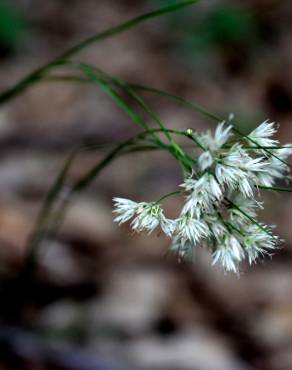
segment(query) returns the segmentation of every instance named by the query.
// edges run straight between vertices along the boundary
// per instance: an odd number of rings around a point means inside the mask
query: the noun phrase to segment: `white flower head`
[[[131,200],[123,198],[118,197],[114,197],[116,198],[113,198],[114,206],[115,207],[113,211],[117,216],[114,219],[114,221],[120,224],[126,222],[132,218],[135,214],[136,210],[139,206],[139,203],[137,203]]]
[[[167,219],[164,214],[161,205],[156,202],[142,202],[138,203],[124,198],[114,198],[114,220],[120,224],[131,220],[131,226],[134,231],[139,232],[145,231],[151,233],[159,226],[164,234],[172,239],[171,250],[178,254],[181,258],[190,258],[198,246],[203,243],[212,251],[213,264],[221,264],[225,271],[238,273],[240,264],[245,258],[251,264],[256,262],[259,257],[273,252],[277,247],[279,239],[272,234],[271,229],[266,227],[257,220],[257,211],[264,206],[256,200],[261,186],[272,187],[276,180],[289,179],[290,166],[285,162],[292,153],[291,145],[282,146],[272,137],[276,132],[275,124],[266,120],[247,136],[235,136],[239,139],[231,145],[230,141],[232,126],[223,122],[219,123],[214,133],[208,132],[198,136],[198,140],[206,150],[200,155],[191,170],[191,175],[186,178],[181,186],[185,195],[185,201],[179,217],[173,220]],[[192,130],[187,130],[187,135],[193,135]],[[244,140],[249,144],[244,146]]]
[[[160,222],[160,226],[165,235],[169,237],[173,237],[172,236],[174,232],[175,226],[175,220],[168,219],[162,215]]]
[[[196,245],[202,238],[207,237],[209,233],[209,229],[207,225],[204,221],[200,220],[188,215],[182,215],[181,217],[175,220],[175,226],[174,233],[183,241],[189,241],[192,245]]]
[[[212,211],[214,204],[222,198],[222,190],[220,186],[215,178],[213,174],[206,173],[199,178],[200,179],[187,178],[181,186],[188,192],[190,192],[182,212],[184,214],[190,213],[193,217],[195,214],[198,219],[202,213],[208,212],[208,213]]]
[[[248,135],[247,138],[248,143],[252,145],[257,146],[265,147],[274,146],[278,145],[278,141],[270,138],[278,131],[275,127],[275,123],[273,122],[269,122],[269,120],[266,120]],[[259,152],[263,153],[267,153],[264,149],[262,150],[259,149]]]
[[[216,177],[221,185],[225,184],[233,190],[238,190],[247,197],[253,197],[253,190],[256,185],[259,185],[258,174],[266,173],[268,170],[268,164],[265,157],[261,157],[253,158],[243,149],[241,144],[236,144],[231,147],[229,151],[224,154],[216,166],[215,171]]]
[[[255,224],[250,224],[245,228],[246,235],[243,239],[242,243],[243,243],[245,251],[248,257],[249,263],[250,264],[254,263],[259,256],[263,256],[272,252],[276,248],[279,241],[279,238],[271,234],[270,230],[264,225],[259,224],[261,227]]]
[[[215,131],[214,137],[209,130],[208,131],[200,136],[200,139],[204,144],[211,151],[216,151],[222,147],[228,140],[231,136],[232,125],[226,126],[226,124],[224,120],[223,122],[219,123]]]
[[[225,271],[230,272],[239,273],[239,264],[244,258],[244,253],[240,243],[236,237],[228,233],[222,240],[213,254],[213,265],[218,262],[221,264]]]
[[[170,220],[165,217],[162,209],[160,205],[154,202],[150,203],[144,202],[137,203],[128,199],[120,198],[117,197],[113,199],[115,207],[113,211],[117,216],[113,219],[120,224],[128,221],[133,218],[131,225],[132,229],[137,232],[145,231],[151,233],[156,227],[160,225],[164,233],[168,236],[172,235],[174,225],[174,221]]]
[[[284,163],[275,157],[269,157],[266,162],[266,171],[260,172],[257,176],[259,185],[268,186],[272,186],[274,185],[276,180],[278,179],[282,179],[286,178],[289,171],[290,170],[288,166]]]
[[[137,232],[145,231],[150,233],[158,226],[159,226],[162,220],[165,221],[165,216],[163,215],[163,211],[160,205],[154,202],[150,203],[142,202],[144,203],[139,203],[139,207],[136,210],[135,214],[136,216],[131,223],[132,229]]]
[[[231,206],[229,209],[229,214],[230,222],[234,225],[238,227],[242,227],[250,223],[250,219],[249,219],[245,216],[247,215],[251,218],[256,218],[257,214],[257,209],[262,208],[263,208],[262,203],[259,202],[252,198],[246,198],[243,194],[239,193],[235,198],[233,202],[236,206]]]
[[[269,156],[266,156],[265,165],[265,171],[258,174],[258,184],[265,186],[273,186],[277,179],[287,179],[290,171],[289,165],[285,163],[287,159],[292,153],[292,148],[291,144],[287,144],[278,149],[271,149]]]
[[[205,215],[204,219],[208,226],[210,230],[210,236],[216,239],[217,242],[221,242],[221,241],[228,232],[228,231],[226,227],[219,218],[217,214],[213,213],[215,214],[211,214]]]

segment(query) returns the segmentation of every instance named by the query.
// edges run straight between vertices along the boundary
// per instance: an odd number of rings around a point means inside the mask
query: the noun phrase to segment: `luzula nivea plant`
[[[279,238],[273,235],[271,228],[257,220],[257,210],[263,207],[258,190],[265,189],[276,191],[292,191],[292,189],[275,187],[274,182],[288,176],[289,168],[286,159],[292,152],[291,146],[280,146],[278,141],[272,138],[276,131],[275,124],[266,121],[248,135],[243,135],[231,122],[231,117],[225,124],[221,118],[199,106],[180,97],[152,87],[128,83],[110,75],[97,67],[71,58],[86,47],[129,29],[147,20],[194,4],[199,0],[181,0],[181,1],[136,17],[107,30],[93,35],[30,74],[0,94],[0,106],[37,82],[62,81],[78,83],[90,82],[94,84],[108,95],[128,116],[132,122],[140,126],[141,132],[123,142],[107,146],[81,144],[69,157],[55,181],[46,198],[28,243],[27,269],[32,269],[41,242],[48,236],[53,237],[65,214],[68,207],[76,195],[85,189],[100,173],[103,169],[119,156],[137,151],[158,149],[167,151],[179,164],[182,169],[184,179],[180,189],[162,197],[158,201],[138,203],[128,199],[114,198],[115,221],[119,223],[131,222],[133,231],[150,233],[159,228],[172,240],[171,249],[182,258],[188,257],[200,246],[205,246],[211,251],[214,263],[220,263],[226,271],[238,272],[240,262],[246,259],[252,265],[260,256],[272,253],[279,243]],[[139,94],[146,92],[174,100],[219,123],[214,133],[208,132],[200,134],[190,129],[184,131],[167,128],[156,114]],[[78,155],[86,150],[101,150],[109,147],[111,149],[92,168],[73,184],[68,185],[66,181],[70,166]],[[163,199],[175,194],[183,196],[184,204],[180,213],[176,219],[168,219],[160,203]],[[196,152],[189,152],[175,140],[176,135],[188,138]],[[145,114],[146,119],[128,101],[135,103]],[[157,128],[151,128],[149,121],[155,122]],[[66,69],[66,74],[60,74],[59,68]]]
[[[193,141],[203,152],[194,161],[191,171],[184,180],[181,193],[184,197],[185,202],[177,219],[168,219],[165,215],[161,205],[157,202],[147,203],[138,203],[122,198],[114,198],[115,208],[115,222],[122,223],[131,220],[131,228],[137,232],[145,231],[150,233],[158,227],[172,240],[171,250],[183,258],[192,255],[194,250],[200,246],[205,246],[211,251],[214,263],[220,263],[226,271],[238,272],[240,262],[246,259],[251,265],[261,256],[272,253],[279,243],[279,238],[273,234],[270,228],[257,220],[257,209],[263,208],[263,203],[259,201],[259,188],[264,187],[270,187],[274,185],[275,180],[285,178],[289,171],[289,166],[284,162],[292,152],[291,146],[280,147],[278,141],[271,137],[277,132],[274,123],[265,121],[246,137],[234,135],[232,124],[223,122],[219,123],[214,133],[208,132],[200,134],[194,132],[190,129],[186,131]]]

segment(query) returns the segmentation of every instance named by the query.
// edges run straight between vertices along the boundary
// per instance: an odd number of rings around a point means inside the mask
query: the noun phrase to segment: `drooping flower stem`
[[[36,82],[37,82],[50,71],[56,67],[63,64],[67,60],[81,51],[90,46],[134,27],[150,19],[161,16],[168,13],[174,12],[185,7],[193,5],[200,0],[183,0],[178,3],[172,4],[150,12],[141,15],[131,19],[107,30],[96,34],[84,40],[66,51],[48,63],[41,67],[40,67],[22,79],[14,85],[1,93],[0,94],[0,105],[10,100],[22,92]]]

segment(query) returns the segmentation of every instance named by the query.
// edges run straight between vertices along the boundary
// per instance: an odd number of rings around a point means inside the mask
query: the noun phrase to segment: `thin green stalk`
[[[72,56],[76,54],[85,48],[91,45],[123,32],[140,24],[148,20],[162,15],[168,13],[176,11],[180,9],[188,6],[193,5],[200,0],[185,0],[178,3],[167,6],[141,15],[107,30],[98,34],[92,36],[67,51],[60,56],[61,59],[67,59]]]
[[[175,141],[170,136],[167,129],[159,118],[139,96],[135,92],[129,85],[121,80],[112,77],[97,68],[87,64],[68,61],[64,61],[63,65],[69,65],[82,70],[88,78],[88,80],[82,77],[68,76],[43,76],[41,80],[50,81],[61,81],[88,82],[93,81],[99,85],[107,94],[111,96],[114,100],[132,119],[146,130],[147,129],[147,125],[143,118],[135,112],[129,107],[118,93],[108,86],[107,81],[93,73],[96,71],[100,73],[102,78],[104,77],[115,84],[123,88],[144,110],[158,125],[172,144],[174,156],[180,161],[187,161],[187,163],[192,163],[193,159],[187,155]],[[186,135],[194,141],[201,149],[205,149],[202,145],[196,138],[194,135]],[[185,163],[185,164],[189,171],[189,165]]]
[[[77,67],[83,71],[87,77],[97,84],[128,114],[131,118],[148,132],[152,132],[149,125],[146,122],[141,115],[140,115],[131,108],[125,101],[120,94],[111,87],[109,83],[102,78],[99,77],[91,66],[84,64],[78,63]],[[170,141],[171,145],[168,149],[179,162],[183,170],[187,169],[189,172],[191,167],[190,167],[189,163],[192,163],[192,160],[180,147],[172,138],[169,134],[166,128],[152,110],[144,103],[142,99],[132,93],[132,97],[138,102],[150,117],[155,119],[162,131]],[[158,145],[164,145],[158,136],[152,133],[154,139]]]
[[[224,120],[223,118],[209,111],[197,103],[191,102],[186,99],[171,93],[155,88],[139,84],[131,84],[131,83],[128,85],[134,89],[152,93],[169,98],[178,102],[190,108],[195,110],[197,112],[201,113],[201,114],[219,122]]]
[[[170,98],[179,102],[189,107],[202,114],[219,122],[224,121],[224,118],[220,117],[220,116],[209,111],[198,104],[189,101],[185,99],[170,93],[154,88],[146,86],[134,84],[134,85],[129,84],[134,88],[154,93],[163,96]],[[247,135],[243,133],[238,129],[232,126],[232,130],[236,133],[242,137],[247,139],[254,144],[255,148],[261,149],[260,145],[255,141],[251,139]],[[278,157],[278,156],[274,154],[267,149],[264,149],[267,153],[277,159],[288,167],[292,168],[292,165]]]
[[[100,78],[86,65],[80,65],[79,67],[84,74],[92,81],[96,84],[107,94],[114,100],[116,104],[122,108],[129,116],[132,120],[143,128],[146,132],[151,132],[149,126],[142,117],[131,108],[117,92],[108,85],[105,81]],[[155,134],[151,133],[155,140],[159,140]]]
[[[207,110],[198,104],[189,101],[181,97],[171,93],[167,92],[154,88],[142,85],[136,84],[129,84],[124,82],[123,85],[131,87],[131,88],[150,92],[166,97],[170,98],[179,102],[185,105],[206,116],[217,121],[224,121],[224,119],[218,115],[215,114]],[[244,149],[261,149],[265,150],[270,155],[274,157],[287,166],[292,168],[290,164],[273,153],[269,151],[273,149],[278,150],[284,148],[290,148],[286,146],[265,147],[261,146],[251,139],[246,135],[239,130],[234,127],[233,126],[232,130],[242,137],[246,138],[250,141],[254,143],[254,146],[245,146]],[[193,136],[194,141],[196,141],[197,145],[203,150],[205,150],[204,146],[197,140],[195,136]],[[64,76],[63,78],[69,81],[71,78],[68,76]],[[53,81],[59,79],[54,77],[50,79]],[[112,79],[120,82],[121,84],[121,80]],[[81,79],[82,82],[86,82],[86,80]],[[77,81],[81,81],[77,77]],[[228,149],[228,146],[225,147]]]
[[[131,85],[117,78],[111,76],[99,68],[87,64],[81,63],[77,65],[77,67],[82,68],[82,66],[93,69],[103,77],[104,77],[114,84],[119,86],[127,92],[144,110],[158,125],[162,130],[166,128],[160,119],[154,112],[144,101],[141,97],[136,94],[135,89],[131,87]],[[206,150],[206,149],[193,134],[187,134],[202,150]],[[165,135],[174,145],[178,150],[176,142],[173,142],[173,137],[172,139],[165,129]],[[73,66],[76,66],[76,64],[77,63],[73,63]]]
[[[242,149],[253,150],[264,149],[273,150],[290,149],[292,148],[292,146],[262,146],[258,145],[257,147],[255,146],[248,146],[244,145],[243,144]],[[228,143],[224,145],[221,147],[225,149],[229,149],[233,146]],[[238,142],[237,140],[234,142]]]
[[[60,191],[63,187],[65,179],[68,173],[72,163],[76,157],[79,153],[79,150],[73,152],[65,162],[61,170],[54,183],[47,195],[44,201],[33,230],[31,234],[27,243],[28,247],[27,267],[33,264],[35,258],[36,250],[40,240],[43,238],[44,230],[44,226],[48,220],[48,217],[51,212],[57,198],[59,197]]]
[[[157,115],[133,89],[126,83],[119,79],[113,77],[109,75],[100,69],[96,67],[83,63],[77,63],[68,61],[68,64],[76,68],[89,73],[91,78],[94,78],[95,82],[100,81],[104,84],[109,88],[108,84],[113,84],[123,89],[142,108],[148,115],[161,129],[169,141],[171,145],[169,149],[182,166],[182,170],[187,169],[187,171],[191,171],[191,165],[195,161],[185,152],[182,149],[168,132],[165,126]],[[188,134],[188,137],[192,139],[201,149],[205,149],[202,145],[194,136]]]
[[[27,265],[31,265],[35,259],[38,246],[48,233],[48,229],[53,230],[55,226],[48,227],[49,220],[56,202],[65,184],[66,177],[73,162],[82,151],[94,150],[104,148],[104,146],[96,145],[81,145],[78,149],[73,152],[65,162],[56,180],[46,198],[40,212],[34,229],[27,243],[28,247],[28,256]],[[78,181],[75,184],[66,194],[63,198],[57,212],[59,216],[54,216],[55,221],[53,222],[54,226],[58,220],[63,218],[60,215],[66,212],[63,208],[68,206],[73,196],[79,192],[91,183],[105,166],[109,164],[113,160],[120,154],[127,154],[132,152],[132,148],[126,149],[131,145],[144,139],[148,134],[165,132],[161,129],[150,129],[151,132],[147,131],[138,134],[127,140],[122,143],[116,145],[103,159]],[[185,132],[172,129],[167,129],[168,133],[186,137]],[[160,146],[158,146],[158,149],[167,149]],[[154,142],[151,150],[155,146]],[[134,147],[134,152],[138,149]],[[148,148],[149,147],[144,147],[144,150]]]
[[[31,85],[36,82],[46,73],[55,67],[63,63],[63,61],[75,55],[89,46],[132,28],[150,19],[169,13],[173,12],[185,7],[195,4],[199,0],[184,0],[176,4],[172,4],[168,6],[152,11],[131,19],[107,30],[96,34],[88,38],[69,49],[48,63],[37,69],[0,94],[0,104],[5,103],[19,94]]]
[[[79,63],[78,65],[77,63],[77,68],[83,68],[81,67],[89,68],[94,71],[98,74],[100,74],[102,78],[104,78],[115,85],[119,86],[120,87],[127,92],[130,97],[137,103],[141,106],[143,110],[147,113],[152,120],[157,123],[157,124],[164,132],[167,139],[172,143],[173,139],[165,129],[166,128],[165,126],[160,119],[155,113],[133,89],[126,83],[121,80],[111,76],[103,71],[99,68],[83,63]],[[76,65],[76,63],[72,64]]]
[[[249,215],[244,211],[237,205],[233,202],[227,198],[225,198],[227,204],[236,209],[243,215],[253,223],[260,229],[270,236],[274,237],[271,231],[264,227],[259,223],[251,216]]]
[[[254,144],[254,145],[260,149],[260,145],[254,140],[249,137],[248,135],[244,134],[239,130],[234,127],[233,126],[233,131],[240,135],[242,137],[243,137]],[[287,162],[271,152],[270,150],[266,149],[264,149],[267,153],[281,162],[287,166],[291,168],[292,168],[292,166]]]
[[[292,188],[279,187],[269,186],[258,186],[259,188],[267,190],[282,192],[292,192]]]
[[[182,191],[174,191],[169,193],[168,193],[159,198],[155,203],[159,203],[163,201],[165,199],[175,195],[181,195],[182,193]]]

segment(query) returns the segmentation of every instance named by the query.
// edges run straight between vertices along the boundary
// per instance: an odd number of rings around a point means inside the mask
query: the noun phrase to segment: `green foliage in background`
[[[256,21],[250,12],[242,7],[228,5],[218,6],[208,12],[205,16],[198,28],[199,28],[200,33],[197,37],[201,38],[203,33],[205,36],[205,40],[211,45],[220,45],[228,43],[252,43],[256,36]]]
[[[257,20],[250,10],[242,5],[234,4],[223,3],[208,7],[198,7],[192,11],[186,10],[172,16],[170,21],[169,26],[174,32],[172,33],[176,39],[175,43],[186,46],[188,50],[196,53],[201,52],[208,52],[210,49],[232,45],[244,45],[250,47],[257,44],[259,34]],[[168,0],[159,0],[160,5],[166,5],[171,2]]]
[[[0,0],[0,45],[6,48],[13,49],[18,46],[21,42],[23,38],[25,31],[25,23],[24,19],[21,15],[18,10],[6,1]]]

